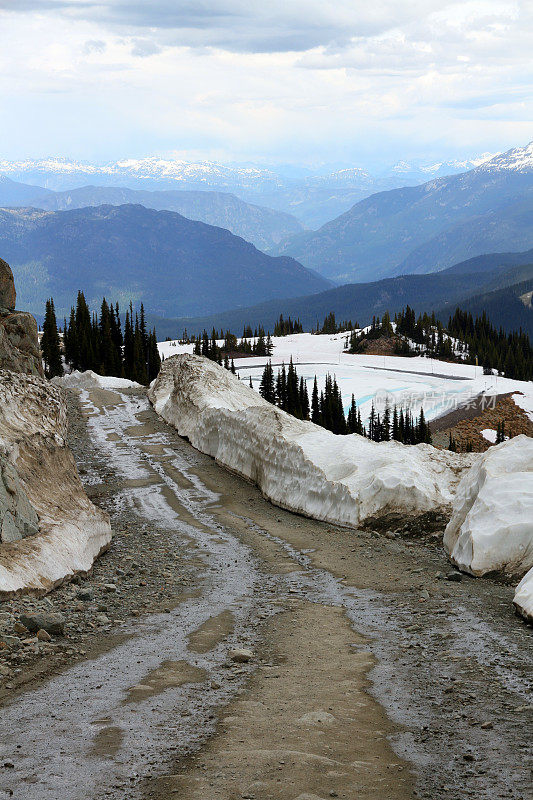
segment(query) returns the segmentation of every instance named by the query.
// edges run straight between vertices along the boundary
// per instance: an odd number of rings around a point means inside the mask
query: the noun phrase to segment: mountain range
[[[62,316],[69,311],[78,289],[82,289],[94,309],[104,296],[123,305],[131,300],[138,307],[143,302],[147,311],[160,316],[208,313],[255,303],[267,298],[280,298],[321,291],[332,285],[329,281],[308,270],[290,257],[272,257],[258,250],[250,243],[224,229],[186,218],[174,212],[148,209],[140,205],[103,206],[54,212],[31,209],[0,209],[0,253],[11,265],[16,278],[20,304],[34,313],[41,313],[45,298],[53,296],[58,314]]]
[[[282,313],[284,317],[299,318],[305,330],[310,330],[323,322],[326,315],[333,311],[338,321],[350,319],[362,326],[370,323],[374,315],[381,316],[386,310],[393,314],[408,304],[418,312],[435,311],[445,321],[458,303],[477,314],[482,314],[485,302],[493,305],[504,298],[516,309],[515,299],[520,295],[523,282],[533,280],[533,250],[522,253],[489,254],[465,261],[440,272],[424,275],[405,275],[373,282],[344,285],[311,295],[282,300],[266,301],[249,308],[243,308],[201,317],[169,320],[153,319],[160,338],[180,336],[185,327],[190,334],[214,328],[239,332],[246,325],[257,326],[261,324],[269,331]],[[502,304],[495,318],[508,329],[515,329],[519,324]],[[520,316],[521,323],[529,321],[528,329],[533,336],[533,311]],[[521,311],[525,308],[521,300]]]
[[[423,182],[429,178],[458,173],[478,165],[491,156],[486,154],[478,159],[424,164],[419,162],[401,162],[376,175],[357,167],[339,170],[326,174],[295,176],[253,166],[230,166],[207,162],[190,163],[185,161],[159,158],[125,159],[100,165],[60,158],[32,159],[17,161],[0,160],[0,173],[15,180],[62,192],[91,185],[153,191],[174,190],[214,191],[234,194],[242,200],[294,215],[307,227],[316,228],[347,210],[355,203],[376,192]]]
[[[532,203],[533,181],[533,142],[523,148],[516,148],[467,172],[430,181],[416,187],[405,187],[375,194],[354,205],[350,210],[324,225],[318,231],[299,234],[277,251],[291,256],[338,283],[368,280],[409,273],[426,273],[440,270],[458,261],[489,251],[493,248],[508,250],[533,247]]]
[[[226,229],[252,243],[260,249],[267,251],[288,238],[304,230],[303,225],[294,217],[286,213],[244,202],[233,194],[221,192],[176,190],[160,191],[137,190],[118,187],[87,186],[62,192],[55,192],[45,189],[36,194],[36,187],[9,181],[9,185],[0,184],[0,206],[28,206],[48,210],[65,210],[103,205],[139,204],[151,209],[175,211],[188,218]]]

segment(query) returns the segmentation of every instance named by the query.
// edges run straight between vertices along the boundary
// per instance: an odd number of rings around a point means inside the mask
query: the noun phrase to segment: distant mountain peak
[[[478,169],[489,172],[497,172],[505,170],[519,172],[528,172],[533,171],[533,140],[524,147],[517,147],[498,155],[481,165]]]

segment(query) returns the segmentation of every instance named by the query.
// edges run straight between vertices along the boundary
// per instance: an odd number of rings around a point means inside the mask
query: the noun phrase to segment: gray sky
[[[158,154],[186,158],[244,162],[380,166],[405,158],[436,159],[506,149],[533,140],[532,62],[533,0],[467,0],[453,3],[439,0],[195,0],[0,0],[0,94],[2,111],[1,156],[9,159],[58,155],[98,161]]]

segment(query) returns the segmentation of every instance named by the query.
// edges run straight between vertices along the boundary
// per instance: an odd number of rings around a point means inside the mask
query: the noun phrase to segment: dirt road
[[[49,606],[73,611],[64,658],[49,650],[38,653],[40,669],[19,670],[1,697],[0,796],[29,800],[84,800],[88,798],[215,800],[324,800],[329,797],[354,798],[528,798],[531,785],[531,676],[533,645],[531,630],[511,613],[512,588],[489,580],[447,580],[451,571],[437,544],[403,539],[392,532],[349,531],[302,518],[273,507],[251,486],[190,447],[154,415],[143,393],[98,391],[82,394],[83,417],[72,408],[71,442],[84,479],[96,501],[111,513],[116,534],[112,547],[81,587],[65,587],[49,597]],[[103,607],[109,624],[92,622]]]

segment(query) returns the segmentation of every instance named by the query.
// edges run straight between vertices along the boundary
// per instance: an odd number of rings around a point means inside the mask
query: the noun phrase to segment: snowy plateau
[[[221,464],[256,483],[271,501],[287,509],[322,520],[352,527],[386,514],[417,515],[431,509],[452,512],[443,543],[452,560],[464,571],[477,575],[500,570],[521,577],[533,563],[533,441],[525,436],[517,436],[482,455],[455,454],[425,445],[407,447],[395,442],[374,443],[356,435],[337,436],[309,422],[297,420],[264,401],[245,381],[240,381],[219,365],[188,353],[165,361],[159,376],[149,390],[149,397],[157,413],[198,449],[214,457]],[[522,586],[514,601],[518,610],[526,617],[533,612],[530,594]],[[374,393],[383,378],[374,376]],[[335,343],[338,337],[314,337]],[[162,350],[178,349],[164,342]],[[438,364],[443,369],[458,365]]]

